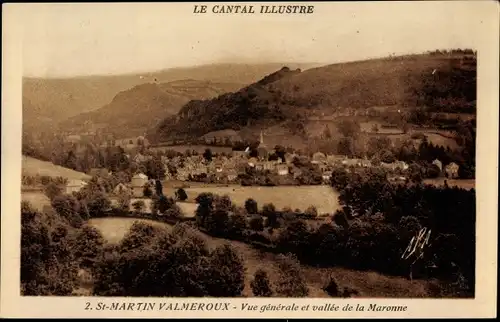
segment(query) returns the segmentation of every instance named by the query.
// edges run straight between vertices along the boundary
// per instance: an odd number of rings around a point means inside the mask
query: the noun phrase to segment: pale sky
[[[476,41],[481,25],[480,2],[418,2],[399,3],[305,3],[315,5],[315,13],[310,15],[291,15],[193,14],[194,3],[94,4],[10,4],[18,26],[22,26],[23,66],[25,76],[56,77],[83,75],[101,75],[160,70],[165,68],[198,65],[216,62],[296,62],[331,63],[385,56],[389,54],[420,53],[430,49],[453,48],[476,48]],[[254,7],[273,3],[253,3]],[[209,8],[218,3],[205,3]]]

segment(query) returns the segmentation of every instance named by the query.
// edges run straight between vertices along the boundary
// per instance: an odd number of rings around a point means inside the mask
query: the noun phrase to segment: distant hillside
[[[238,88],[240,84],[226,83],[216,83],[208,81],[182,80],[163,84],[149,83],[139,85],[117,94],[110,103],[96,110],[74,116],[60,123],[59,129],[76,133],[103,128],[109,133],[113,133],[117,137],[128,137],[136,135],[141,135],[150,128],[154,128],[163,117],[176,114],[183,105],[193,99],[207,99]]]
[[[30,157],[22,155],[22,174],[28,176],[37,176],[35,175],[54,177],[61,177],[69,179],[89,180],[91,177],[84,173],[75,171],[71,169],[59,166],[47,161],[43,161]]]
[[[282,132],[284,128],[291,130],[281,136],[295,135],[298,128],[307,129],[311,119],[316,116],[327,118],[334,124],[345,118],[353,117],[360,111],[366,115],[370,108],[376,114],[383,114],[390,111],[396,113],[396,119],[418,107],[432,107],[433,112],[442,110],[446,107],[449,113],[450,102],[454,102],[457,112],[475,114],[476,61],[463,67],[465,52],[437,53],[403,56],[336,64],[315,68],[300,72],[285,67],[255,83],[243,88],[236,92],[224,94],[214,99],[192,101],[183,106],[177,115],[168,117],[161,122],[156,132],[156,139],[162,141],[175,137],[182,138],[199,137],[211,132],[231,129],[242,133],[246,129],[276,129]],[[323,123],[320,130],[325,129]]]
[[[249,84],[256,81],[265,75],[281,67],[280,63],[270,63],[268,64],[215,64],[211,65],[168,69],[155,72],[148,72],[137,74],[131,74],[107,76],[96,76],[65,78],[41,78],[27,77],[23,78],[23,108],[25,124],[35,124],[40,120],[45,120],[54,123],[78,114],[98,109],[110,102],[116,94],[141,84],[148,83],[165,83],[185,79],[193,79],[224,83]],[[314,66],[313,64],[301,64],[302,68]]]

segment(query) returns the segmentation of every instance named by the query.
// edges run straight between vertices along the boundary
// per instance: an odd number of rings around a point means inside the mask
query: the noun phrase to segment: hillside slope
[[[377,113],[397,112],[396,119],[419,106],[433,107],[435,112],[448,106],[451,101],[463,108],[459,111],[475,114],[475,64],[471,70],[461,68],[464,53],[442,54],[429,54],[413,55],[336,64],[310,69],[302,72],[284,68],[255,83],[243,88],[237,92],[225,94],[211,100],[199,101],[192,101],[185,105],[175,117],[168,117],[160,123],[157,132],[159,140],[167,140],[173,137],[197,137],[215,131],[230,129],[238,131],[252,127],[264,129],[281,124],[281,128],[307,128],[307,123],[314,117],[322,117],[334,124],[346,116],[354,116],[359,112],[367,116],[369,108]]]
[[[162,83],[170,82],[182,79],[192,79],[226,83],[250,84],[282,66],[277,63],[267,64],[217,64],[180,68],[174,68],[153,72],[106,76],[92,76],[68,78],[45,78],[23,77],[23,95],[26,99],[23,107],[25,114],[24,122],[28,124],[37,123],[38,119],[52,122],[57,122],[78,114],[98,109],[110,102],[116,94],[141,84],[153,82]],[[301,64],[305,66],[316,66],[313,64]],[[47,126],[47,121],[42,123]]]
[[[59,166],[47,161],[43,161],[30,157],[22,155],[22,174],[28,176],[37,176],[35,175],[54,177],[61,177],[66,178],[69,180],[73,179],[88,180],[92,177],[84,173],[75,171],[71,169]]]
[[[72,117],[60,123],[59,128],[64,131],[70,131],[74,133],[84,132],[89,130],[104,129],[107,133],[111,133],[118,137],[125,137],[136,135],[142,135],[147,129],[155,127],[160,120],[167,115],[172,115],[178,112],[182,105],[193,99],[207,99],[235,89],[242,85],[230,83],[215,83],[207,81],[183,80],[163,84],[149,83],[139,85],[117,94],[110,103],[99,109]]]

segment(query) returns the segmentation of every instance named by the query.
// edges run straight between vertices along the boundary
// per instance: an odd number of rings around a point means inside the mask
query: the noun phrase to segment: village
[[[267,147],[261,132],[259,145],[257,149],[258,156],[251,156],[249,148],[242,151],[234,151],[230,154],[222,153],[210,153],[210,158],[203,154],[194,153],[184,154],[179,153],[174,156],[160,155],[161,167],[164,174],[161,179],[164,185],[182,187],[191,182],[200,182],[208,185],[212,184],[225,185],[241,185],[244,177],[248,177],[248,173],[255,175],[272,176],[277,179],[273,185],[301,185],[300,181],[295,181],[304,174],[304,168],[314,169],[316,173],[321,175],[321,184],[329,184],[333,169],[341,168],[349,172],[365,168],[379,168],[387,170],[389,182],[405,182],[409,180],[410,165],[406,162],[397,160],[390,163],[378,161],[374,162],[367,158],[350,158],[346,156],[325,154],[321,152],[317,152],[309,156],[301,154],[285,152],[282,157],[270,158],[277,152]],[[126,191],[135,198],[144,198],[145,185],[155,188],[155,182],[161,178],[149,177],[139,170],[131,176],[130,182],[121,182],[112,188],[115,195]],[[439,171],[438,176],[450,179],[458,178],[458,165],[452,162],[444,166],[440,160],[436,159],[432,163]],[[151,154],[146,146],[142,153],[138,151],[133,157],[129,154],[125,155],[138,165],[159,157]],[[86,185],[84,180],[73,179],[68,181],[66,187],[66,194],[76,192]],[[90,170],[89,175],[102,177],[113,174],[106,169],[94,169]],[[136,140],[142,144],[144,137],[140,137]]]

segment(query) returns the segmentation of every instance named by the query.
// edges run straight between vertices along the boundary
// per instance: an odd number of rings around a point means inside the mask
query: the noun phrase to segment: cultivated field
[[[29,202],[31,206],[40,211],[42,211],[45,205],[46,206],[51,206],[51,203],[49,199],[42,191],[38,191],[34,190],[35,191],[22,191],[21,194],[21,200]]]
[[[309,297],[329,297],[322,288],[330,275],[334,275],[341,286],[349,286],[358,290],[362,297],[390,297],[397,298],[424,297],[428,296],[428,290],[429,282],[417,280],[412,281],[399,277],[391,277],[372,272],[361,272],[338,267],[328,268],[318,268],[306,266],[302,266],[302,271],[310,291]],[[273,283],[278,277],[278,268],[276,262],[276,255],[258,250],[242,242],[230,241],[205,235],[209,247],[214,247],[228,242],[235,247],[245,260],[246,273],[245,288],[242,294],[247,297],[252,296],[250,284],[257,269],[262,268],[267,270]],[[109,243],[119,242],[137,219],[129,218],[101,218],[99,219],[92,219],[89,223],[100,230]],[[139,220],[171,229],[170,225],[147,220]]]
[[[268,203],[273,203],[278,210],[287,207],[304,210],[313,204],[318,210],[318,214],[327,213],[334,213],[339,207],[337,194],[330,186],[287,186],[265,187],[256,186],[248,187],[238,186],[219,187],[210,187],[212,186],[201,187],[185,188],[186,192],[190,201],[197,197],[200,193],[207,192],[222,195],[228,195],[234,203],[240,206],[244,206],[245,202],[248,198],[252,198],[257,201],[259,208]]]
[[[71,169],[59,166],[47,161],[43,161],[30,157],[26,156],[22,156],[22,175],[33,176],[39,175],[41,176],[58,177],[58,176],[66,178],[69,180],[74,179],[87,180],[92,177],[84,173],[75,171]]]
[[[95,227],[100,230],[102,234],[108,243],[119,243],[130,229],[133,223],[137,221],[148,223],[152,225],[165,227],[169,228],[172,226],[159,222],[145,219],[125,218],[93,218],[88,221],[88,225],[89,224]]]

